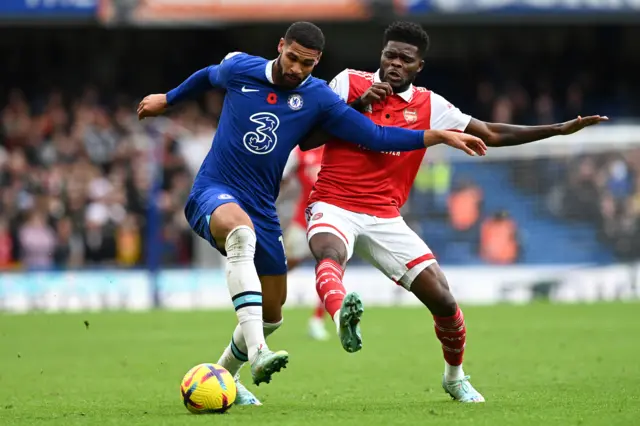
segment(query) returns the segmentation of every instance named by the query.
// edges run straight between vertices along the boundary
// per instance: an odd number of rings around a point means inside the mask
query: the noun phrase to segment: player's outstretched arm
[[[486,145],[480,138],[467,134],[455,132],[436,130],[417,131],[394,127],[385,127],[376,125],[365,116],[350,107],[331,91],[332,102],[324,111],[322,126],[329,133],[343,140],[361,145],[373,151],[410,151],[441,144],[445,144],[464,151],[470,155],[486,155]]]
[[[210,74],[217,71],[212,69],[216,66],[212,66],[199,70],[193,74],[177,87],[165,94],[154,94],[146,96],[140,103],[138,107],[138,118],[141,119],[158,116],[164,113],[169,106],[179,103],[186,99],[190,99],[211,89],[212,85],[210,81]]]
[[[465,132],[483,139],[489,147],[500,147],[520,145],[560,135],[568,135],[581,130],[586,127],[598,124],[605,121],[608,121],[608,117],[596,115],[595,116],[581,117],[562,123],[558,123],[549,125],[531,126],[524,126],[496,123],[490,123],[481,121],[473,118],[465,130]]]
[[[148,117],[154,117],[163,114],[169,106],[179,103],[185,100],[193,98],[215,87],[221,88],[225,88],[229,79],[232,74],[232,68],[234,64],[241,60],[243,56],[238,52],[234,52],[227,55],[219,65],[212,65],[197,71],[194,73],[178,86],[165,94],[155,94],[145,97],[140,103],[138,107],[138,117],[140,120]]]

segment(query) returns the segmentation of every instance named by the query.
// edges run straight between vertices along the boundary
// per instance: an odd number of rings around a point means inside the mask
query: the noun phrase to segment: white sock
[[[445,360],[445,380],[448,381],[460,380],[464,378],[465,375],[461,363],[459,366],[455,366],[449,365]]]
[[[221,357],[217,363],[229,371],[231,375],[235,377],[239,372],[241,368],[248,359],[247,349],[241,326],[237,325],[232,336],[231,342],[225,349]]]
[[[239,324],[246,343],[249,362],[253,362],[259,348],[267,348],[263,330],[262,313],[262,293],[261,284],[254,263],[254,259],[256,243],[256,236],[253,230],[247,226],[238,226],[231,231],[227,237],[225,247],[227,254],[227,262],[226,271],[228,288],[235,308]]]
[[[247,348],[244,337],[242,333],[242,328],[239,324],[235,329],[230,343],[225,349],[217,364],[223,367],[229,371],[231,375],[237,378],[242,367],[248,360]],[[278,323],[263,323],[263,331],[265,338],[267,337],[277,330],[283,324],[283,318]]]
[[[281,319],[281,320],[275,323],[270,323],[264,322],[263,325],[263,330],[265,338],[269,336],[275,332],[283,323],[283,319]]]

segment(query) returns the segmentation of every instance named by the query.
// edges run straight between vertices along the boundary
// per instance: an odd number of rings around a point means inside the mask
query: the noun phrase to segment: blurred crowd
[[[12,90],[0,113],[0,268],[72,268],[84,266],[115,265],[122,267],[143,267],[153,253],[163,266],[189,265],[193,259],[193,236],[183,215],[183,208],[194,174],[209,148],[220,112],[223,93],[212,92],[200,103],[189,103],[164,120],[137,121],[134,102],[123,97],[106,104],[95,89],[87,89],[78,99],[68,98],[61,92],[52,92],[40,99],[27,99],[21,91]],[[513,164],[513,182],[520,190],[536,195],[547,210],[559,218],[592,223],[598,227],[602,241],[614,247],[618,257],[630,258],[640,251],[640,150],[622,154],[597,154],[578,158],[519,160]],[[441,162],[427,166],[418,174],[407,214],[413,221],[420,214],[433,218],[445,212],[452,227],[462,232],[474,228],[483,235],[493,223],[492,235],[502,235],[500,249],[491,257],[486,257],[490,244],[480,245],[478,254],[489,263],[517,263],[519,247],[515,225],[508,220],[506,212],[488,212],[484,219],[480,211],[484,189],[472,181],[459,182],[452,188],[455,166]],[[516,115],[511,95],[497,92],[487,110],[493,110],[497,121],[511,122]],[[156,210],[150,201],[156,189],[158,202]],[[507,115],[503,117],[505,98],[509,100]],[[493,237],[484,239],[489,242],[498,240]],[[479,90],[479,103],[484,90]]]
[[[166,266],[190,264],[192,256],[192,235],[183,214],[183,206],[191,185],[193,169],[188,162],[199,162],[202,158],[190,159],[179,141],[183,138],[198,140],[195,136],[205,134],[208,142],[215,125],[216,108],[202,109],[195,105],[188,105],[169,120],[146,123],[136,120],[134,103],[124,97],[111,104],[103,103],[100,94],[89,88],[78,99],[71,99],[59,92],[52,92],[42,98],[28,99],[18,89],[11,91],[0,111],[0,268],[72,268],[84,266],[117,265],[123,267],[139,267],[152,258]],[[154,193],[157,197],[157,204],[149,203]]]
[[[194,238],[183,216],[183,206],[193,178],[210,145],[220,112],[222,93],[213,92],[200,101],[175,110],[167,119],[138,121],[135,116],[136,102],[147,92],[170,89],[198,68],[219,61],[226,52],[242,49],[271,57],[275,45],[265,34],[277,40],[281,29],[273,27],[239,27],[230,29],[166,31],[162,30],[109,32],[97,29],[0,29],[0,46],[4,49],[0,80],[11,83],[0,86],[0,268],[58,268],[104,265],[137,267],[160,261],[165,266],[190,264],[194,257]],[[579,114],[606,114],[617,117],[632,117],[640,115],[640,90],[636,84],[635,30],[623,28],[490,29],[486,31],[434,27],[433,47],[417,83],[439,92],[465,112],[481,120],[532,125],[567,120]],[[577,159],[522,161],[514,165],[514,180],[523,190],[546,196],[548,211],[566,220],[594,223],[600,231],[602,241],[613,246],[622,258],[638,253],[640,205],[638,189],[639,153],[621,156],[590,156]],[[379,40],[382,29],[376,26],[362,27],[356,34],[348,24],[327,26],[328,49],[315,74],[328,80],[346,66],[374,71],[378,65],[379,45],[368,40]],[[489,189],[471,181],[452,190],[454,167],[441,163],[418,175],[410,212],[448,211],[453,206],[476,206]],[[468,222],[495,221],[494,234],[501,232],[514,247],[501,263],[518,261],[518,247],[502,211],[477,213],[475,208],[457,208],[452,221],[463,230]],[[363,49],[349,51],[350,39]],[[534,189],[530,182],[540,182]]]
[[[632,149],[619,152],[615,151],[564,159],[552,159],[518,162],[513,169],[514,182],[527,191],[539,194],[545,197],[545,208],[555,216],[571,222],[592,224],[596,227],[600,241],[613,249],[615,256],[625,261],[640,258],[640,149]]]

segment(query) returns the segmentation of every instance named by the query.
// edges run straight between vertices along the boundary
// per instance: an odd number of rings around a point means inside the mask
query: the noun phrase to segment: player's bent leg
[[[360,327],[360,321],[364,310],[362,302],[357,293],[351,293],[347,295],[342,281],[344,273],[344,268],[349,257],[347,245],[343,239],[331,233],[323,232],[311,235],[309,242],[310,248],[317,262],[316,267],[316,289],[319,297],[328,313],[334,321],[343,348],[348,352],[352,353],[358,351],[362,348],[362,339]]]
[[[251,364],[254,383],[270,382],[272,373],[280,370],[288,358],[288,354],[270,351],[266,343],[263,327],[263,292],[256,265],[257,243],[257,237],[249,217],[236,203],[231,203],[220,206],[212,213],[209,220],[210,234],[218,246],[225,238],[225,251],[227,255],[227,279],[230,292],[247,348],[247,358]],[[282,253],[283,264],[285,264],[284,253]]]
[[[351,293],[347,295],[342,281],[346,264],[353,254],[354,246],[361,229],[364,215],[360,215],[323,202],[318,202],[310,205],[307,233],[310,249],[316,261],[316,289],[320,298],[324,304],[326,310],[334,321],[343,348],[348,352],[356,352],[362,348],[362,338],[360,328],[360,323],[364,308],[358,293]]]
[[[209,223],[211,234],[219,248],[223,239],[227,259],[226,270],[227,282],[232,300],[247,346],[249,361],[253,363],[258,353],[258,349],[266,347],[262,324],[262,287],[254,263],[257,241],[252,222],[248,215],[236,203],[228,203],[217,208],[211,215]]]
[[[255,266],[260,278],[263,295],[263,316],[265,324],[265,335],[273,333],[282,323],[282,307],[286,301],[287,291],[287,261],[284,249],[282,233],[277,224],[261,221],[254,223],[258,237],[258,245],[256,251]],[[273,375],[285,367],[290,357],[286,351],[272,351],[266,348],[258,350],[258,356],[251,366],[252,377],[255,384],[269,383]]]
[[[465,402],[483,402],[483,398],[470,384],[462,369],[462,363],[465,345],[466,331],[463,315],[450,291],[447,281],[430,249],[418,235],[400,217],[386,220],[379,220],[365,227],[356,246],[356,250],[360,256],[366,259],[397,283],[415,294],[430,310],[433,315],[436,334],[441,343],[445,360],[445,373],[443,384],[444,389],[457,400]]]
[[[445,391],[455,400],[462,402],[484,402],[484,398],[469,382],[470,377],[465,375],[462,366],[464,352],[466,341],[466,328],[463,314],[450,291],[446,277],[437,263],[433,263],[425,269],[420,272],[410,286],[410,290],[433,314],[435,332],[442,345],[443,354],[445,359],[445,370],[442,384]]]

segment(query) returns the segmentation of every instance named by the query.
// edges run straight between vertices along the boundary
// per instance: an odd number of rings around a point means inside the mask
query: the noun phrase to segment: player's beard
[[[300,84],[301,80],[297,79],[294,75],[288,75],[284,72],[284,68],[282,64],[282,55],[279,55],[276,60],[275,65],[276,63],[276,68],[277,74],[281,84],[285,86],[293,88]]]

